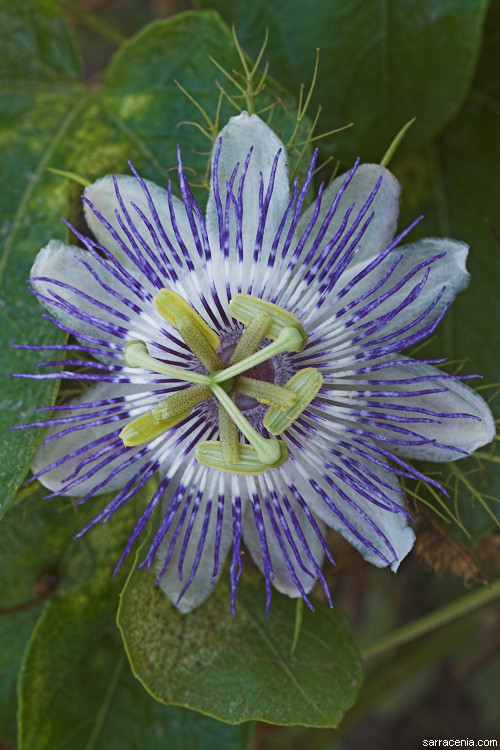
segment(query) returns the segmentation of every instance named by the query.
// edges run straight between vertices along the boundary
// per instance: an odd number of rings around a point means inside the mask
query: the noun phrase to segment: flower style
[[[48,426],[33,463],[33,475],[55,494],[68,494],[87,502],[99,493],[115,491],[115,496],[84,530],[108,519],[157,473],[160,484],[134,527],[119,564],[129,552],[159,504],[164,507],[142,566],[155,566],[163,591],[185,613],[207,598],[229,555],[232,609],[241,568],[241,540],[264,575],[268,608],[272,583],[281,593],[306,599],[318,578],[331,598],[321,569],[325,556],[333,562],[324,538],[326,526],[338,530],[371,563],[396,569],[415,541],[397,477],[423,477],[405,458],[454,461],[493,439],[493,416],[484,401],[458,378],[433,368],[438,360],[417,361],[398,353],[432,333],[456,294],[467,285],[466,244],[449,239],[428,238],[400,248],[399,244],[412,227],[395,236],[400,186],[388,169],[370,164],[358,166],[320,190],[317,199],[303,212],[315,165],[315,156],[301,189],[296,179],[290,192],[285,148],[275,133],[256,116],[244,113],[231,119],[218,136],[212,156],[212,177],[205,219],[193,197],[178,154],[178,170],[181,198],[135,175],[102,178],[84,190],[85,216],[95,240],[74,231],[83,248],[52,240],[36,257],[31,276],[32,289],[58,327],[72,335],[78,343],[46,348],[69,351],[74,358],[41,363],[65,369],[23,377],[85,380],[92,386],[73,402],[56,406],[49,419],[21,427]]]

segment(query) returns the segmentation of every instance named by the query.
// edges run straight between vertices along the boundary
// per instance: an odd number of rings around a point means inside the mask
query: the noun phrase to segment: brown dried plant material
[[[417,556],[424,560],[427,566],[439,574],[449,569],[454,575],[460,578],[466,583],[471,581],[488,585],[488,580],[475,561],[470,551],[465,548],[456,538],[445,530],[433,516],[424,511],[420,510],[413,520],[412,525],[416,535],[414,551]]]

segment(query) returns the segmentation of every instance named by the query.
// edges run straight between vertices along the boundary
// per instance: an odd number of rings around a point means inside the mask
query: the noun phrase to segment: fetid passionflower
[[[106,176],[84,189],[85,214],[93,239],[74,231],[82,248],[53,240],[36,256],[30,285],[54,324],[74,337],[74,342],[60,348],[71,358],[42,363],[42,367],[62,365],[64,370],[22,377],[87,380],[91,387],[71,403],[55,406],[49,419],[22,426],[48,426],[33,463],[33,475],[56,494],[74,495],[86,503],[99,493],[115,491],[114,497],[81,533],[97,522],[107,522],[156,473],[160,483],[132,531],[121,562],[158,507],[162,506],[143,565],[155,566],[163,590],[182,612],[188,612],[206,598],[229,556],[233,606],[241,565],[242,540],[264,575],[269,604],[271,584],[291,597],[306,596],[319,578],[331,600],[321,568],[325,556],[332,559],[324,539],[325,526],[336,529],[372,563],[396,569],[415,541],[397,477],[422,475],[404,459],[455,460],[493,439],[494,425],[488,405],[459,378],[434,369],[435,360],[416,361],[398,353],[433,332],[456,294],[467,285],[466,244],[449,239],[425,239],[399,247],[411,227],[395,237],[400,185],[387,169],[377,165],[359,165],[321,189],[315,202],[303,211],[315,164],[314,158],[302,187],[295,181],[290,191],[286,151],[276,134],[258,116],[243,113],[228,122],[214,144],[210,190],[205,219],[194,199],[178,156],[180,198],[137,176]]]

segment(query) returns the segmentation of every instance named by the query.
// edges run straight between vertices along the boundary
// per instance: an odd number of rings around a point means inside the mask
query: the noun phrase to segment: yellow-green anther
[[[237,392],[255,399],[261,403],[274,406],[283,409],[288,409],[294,406],[298,399],[297,394],[286,388],[276,384],[243,375],[239,375],[235,380],[234,388]]]
[[[210,385],[210,381],[208,376],[189,370],[170,365],[155,359],[149,355],[146,344],[139,340],[128,342],[125,348],[124,353],[124,360],[128,367],[142,367],[153,372],[186,382]]]
[[[240,459],[240,445],[239,441],[238,428],[223,406],[219,402],[218,409],[218,419],[220,442],[221,449],[224,462],[229,465],[234,465],[238,463]]]
[[[121,431],[119,436],[126,447],[137,446],[150,441],[162,434],[176,425],[190,414],[190,409],[169,419],[158,422],[154,420],[151,412],[148,412],[134,419],[125,426]]]
[[[248,325],[261,313],[267,313],[271,318],[271,323],[265,335],[276,340],[284,328],[293,327],[297,328],[301,332],[302,338],[302,343],[298,351],[304,348],[307,342],[307,335],[302,327],[298,318],[292,314],[275,304],[247,294],[238,294],[234,296],[229,305],[231,313],[236,319]]]
[[[270,469],[279,467],[288,460],[289,454],[287,447],[283,441],[275,441],[279,447],[279,457],[274,464],[263,463],[259,459],[256,451],[251,445],[241,444],[239,446],[240,455],[238,463],[234,464],[227,463],[224,458],[222,451],[221,443],[217,441],[207,441],[197,445],[196,450],[196,458],[198,462],[208,467],[230,473],[241,475],[257,475],[262,474]]]
[[[173,417],[184,412],[189,411],[195,406],[212,397],[213,395],[212,391],[206,385],[194,385],[190,387],[177,392],[169,396],[153,407],[151,412],[154,421],[159,422]]]
[[[266,439],[256,431],[244,416],[230,397],[221,386],[214,383],[211,387],[214,394],[219,401],[224,407],[228,414],[250,443],[255,449],[258,458],[263,464],[270,465],[275,463],[279,460],[280,454],[279,442],[274,439]]]
[[[210,375],[210,379],[211,383],[220,383],[229,378],[241,374],[254,367],[283,352],[290,351],[297,352],[303,348],[303,340],[301,332],[295,327],[289,326],[281,329],[277,339],[264,348],[260,349],[252,355],[239,362],[232,365],[225,369]]]
[[[176,317],[176,328],[191,351],[209,372],[223,368],[224,364],[223,362],[213,349],[211,344],[204,334],[194,322],[186,315],[179,313]]]
[[[295,405],[289,409],[284,410],[271,406],[264,419],[263,424],[270,433],[276,435],[282,433],[300,414],[304,410],[317,394],[323,382],[323,378],[320,372],[314,368],[307,368],[300,371],[289,380],[286,385],[286,389],[292,390],[298,397]]]
[[[160,314],[173,326],[178,329],[177,320],[179,315],[187,316],[203,335],[210,344],[214,351],[220,346],[220,339],[216,333],[212,330],[199,314],[194,310],[190,304],[174,291],[166,289],[162,289],[153,299],[155,306]]]
[[[261,312],[253,319],[243,331],[241,337],[236,346],[232,354],[228,364],[232,365],[246,358],[254,353],[265,336],[272,322],[271,316],[265,312]]]

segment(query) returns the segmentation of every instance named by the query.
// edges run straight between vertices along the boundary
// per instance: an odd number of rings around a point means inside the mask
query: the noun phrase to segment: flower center
[[[298,319],[278,306],[249,295],[237,294],[230,303],[231,314],[246,325],[236,346],[220,347],[220,338],[184,299],[171,290],[163,289],[154,299],[155,306],[164,318],[175,327],[193,353],[210,374],[205,374],[167,364],[150,356],[144,341],[132,341],[125,347],[124,360],[129,367],[139,367],[193,384],[163,400],[150,411],[133,420],[121,431],[120,436],[126,446],[140,445],[157,437],[187,417],[195,406],[212,397],[218,400],[219,440],[200,443],[196,449],[196,457],[199,462],[216,469],[239,474],[258,474],[281,465],[289,458],[286,444],[274,437],[266,438],[249,423],[244,413],[260,402],[270,406],[262,424],[273,437],[281,433],[294,421],[316,395],[322,383],[322,376],[315,368],[307,368],[296,373],[284,387],[275,384],[272,358],[281,353],[302,351],[307,342],[307,336]],[[266,346],[260,346],[265,337],[273,340]],[[240,431],[249,443],[239,442]]]
[[[273,384],[275,380],[276,373],[272,358],[250,369],[246,372],[246,376],[261,381],[267,382]],[[254,397],[245,395],[243,392],[235,391],[235,402],[238,408],[243,412],[251,411],[259,405],[259,401]],[[229,364],[231,357],[236,346],[235,344],[223,344],[218,350],[218,354],[225,365]]]

